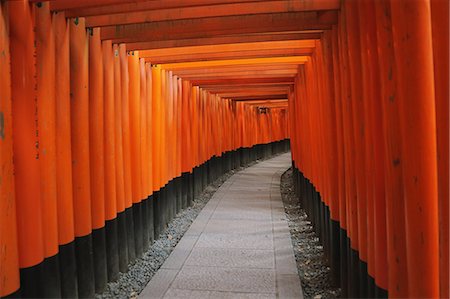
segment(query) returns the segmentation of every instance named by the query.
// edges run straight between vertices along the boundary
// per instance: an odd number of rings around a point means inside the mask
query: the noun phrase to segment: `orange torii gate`
[[[342,287],[343,297],[449,297],[448,214],[448,1],[434,0],[413,1],[399,0],[366,1],[310,0],[190,0],[81,0],[1,1],[0,7],[0,297],[94,297],[139,257],[178,212],[189,206],[206,185],[225,172],[291,147],[297,192],[325,248],[325,258],[333,271],[333,283]]]

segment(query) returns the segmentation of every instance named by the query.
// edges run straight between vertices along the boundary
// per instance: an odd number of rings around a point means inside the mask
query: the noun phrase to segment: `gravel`
[[[108,283],[105,291],[101,294],[96,294],[95,299],[108,298],[137,298],[139,294],[145,287],[170,254],[174,248],[200,212],[220,186],[235,173],[244,168],[240,168],[231,171],[223,175],[214,182],[206,187],[204,191],[199,196],[193,200],[192,206],[187,208],[179,213],[168,225],[167,229],[161,234],[158,240],[154,241],[147,251],[131,265],[129,265],[129,270],[125,273],[119,273],[119,277],[117,281]],[[252,161],[247,167],[257,163]]]
[[[330,269],[324,262],[324,253],[318,237],[314,231],[311,223],[308,219],[306,212],[301,207],[299,201],[295,194],[293,181],[292,168],[290,168],[282,175],[280,189],[281,187],[282,198],[286,213],[290,230],[298,272],[301,282],[305,298],[311,298],[315,299],[326,298],[338,298],[340,294],[340,289],[332,287]]]

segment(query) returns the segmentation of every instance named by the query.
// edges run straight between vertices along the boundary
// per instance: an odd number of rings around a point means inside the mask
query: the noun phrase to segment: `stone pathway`
[[[142,292],[139,298],[303,298],[289,231],[280,192],[280,179],[283,172],[290,167],[291,159],[289,153],[259,163],[235,174],[221,186],[201,212],[165,262]]]

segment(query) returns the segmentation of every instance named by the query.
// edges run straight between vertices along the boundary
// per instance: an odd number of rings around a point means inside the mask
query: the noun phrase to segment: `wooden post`
[[[399,162],[403,170],[403,185],[405,201],[408,287],[408,296],[415,297],[439,297],[439,271],[438,240],[439,236],[438,219],[437,162],[435,93],[430,4],[428,1],[391,1],[393,42],[397,72],[398,92],[396,96],[400,113],[399,117],[402,149],[402,158]]]
[[[75,18],[70,20],[70,46],[71,116],[72,164],[74,215],[76,242],[78,281],[78,295],[81,297],[93,297],[95,292],[94,273],[94,267],[92,245],[92,224],[90,186],[89,117],[89,80],[88,37],[85,26],[85,22],[84,18]]]
[[[104,143],[104,89],[103,66],[103,59],[100,36],[100,29],[96,28],[89,31],[89,125],[90,183],[91,204],[93,232],[92,236],[94,260],[95,288],[96,292],[102,292],[106,286],[107,280],[107,262],[105,232],[105,166]]]
[[[9,295],[12,297],[18,296],[18,291],[20,287],[17,235],[16,202],[14,186],[13,151],[12,103],[11,98],[10,55],[10,49],[8,35],[8,20],[6,14],[4,14],[4,6],[0,3],[0,52],[5,54],[0,56],[0,99],[0,141],[0,176],[2,179],[0,186],[0,248],[4,248],[0,253],[0,259],[2,262],[0,266],[0,297],[5,297]]]

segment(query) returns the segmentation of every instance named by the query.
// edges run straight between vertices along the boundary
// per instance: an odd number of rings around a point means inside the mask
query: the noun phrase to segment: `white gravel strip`
[[[306,212],[301,208],[299,200],[295,194],[291,167],[283,174],[280,185],[283,202],[289,225],[299,276],[301,281],[305,299],[308,298],[318,299],[323,298],[338,298],[340,294],[340,289],[331,287],[331,277],[330,268],[324,263],[323,252],[323,248],[319,241],[318,237],[314,231],[311,222],[308,220]]]

